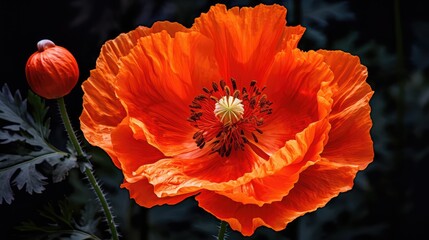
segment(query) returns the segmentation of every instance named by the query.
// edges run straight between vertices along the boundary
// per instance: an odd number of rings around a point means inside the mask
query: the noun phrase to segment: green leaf
[[[29,111],[33,117],[35,123],[34,127],[39,132],[42,137],[48,138],[48,137],[50,133],[50,120],[51,119],[47,118],[47,115],[49,108],[45,106],[45,104],[43,100],[37,95],[30,91],[28,93],[28,103],[30,104],[29,108],[30,107]]]
[[[19,90],[12,94],[5,83],[0,92],[0,149],[2,153],[0,156],[0,180],[2,184],[0,186],[0,205],[4,202],[10,204],[14,200],[13,193],[13,185],[19,189],[23,189],[30,194],[35,193],[40,193],[44,190],[47,180],[50,176],[54,182],[62,181],[66,176],[70,169],[78,166],[76,156],[71,153],[60,151],[47,141],[50,132],[49,123],[47,116],[48,109],[42,99],[29,91],[28,100],[22,98]],[[41,171],[42,163],[48,163],[52,168],[52,172],[46,173]]]
[[[68,201],[64,200],[55,205],[49,204],[42,209],[39,213],[42,218],[36,223],[33,221],[27,221],[16,227],[23,235],[28,234],[28,239],[48,239],[81,240],[86,239],[99,240],[100,238],[96,235],[98,231],[97,227],[100,222],[100,217],[97,216],[97,212],[89,202],[79,213],[81,214],[76,214],[76,209]]]

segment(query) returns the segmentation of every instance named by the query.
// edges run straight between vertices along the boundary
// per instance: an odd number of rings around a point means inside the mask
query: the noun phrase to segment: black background
[[[27,59],[36,49],[36,43],[42,39],[49,39],[73,53],[79,65],[80,75],[78,86],[65,98],[73,123],[78,130],[83,91],[78,87],[89,75],[89,71],[94,68],[102,43],[120,34],[134,29],[139,25],[151,26],[157,20],[177,21],[190,28],[194,19],[216,2],[225,3],[229,6],[253,6],[261,2],[266,4],[277,3],[288,7],[288,25],[300,24],[308,28],[299,46],[303,50],[318,49],[340,49],[359,56],[369,72],[368,82],[376,92],[371,102],[374,125],[372,132],[376,155],[373,163],[364,171],[358,174],[355,188],[330,202],[326,207],[296,220],[279,234],[269,230],[258,230],[253,239],[424,239],[429,213],[427,192],[428,188],[429,77],[429,17],[421,1],[378,0],[342,1],[338,0],[242,1],[214,1],[98,0],[43,1],[1,0],[0,5],[0,59],[0,83],[7,83],[12,92],[18,90],[25,96],[28,90],[24,70]],[[125,239],[212,239],[210,234],[216,234],[218,221],[198,208],[192,198],[176,206],[157,207],[149,210],[136,206],[127,196],[127,192],[117,186],[122,182],[120,174],[98,149],[92,149],[97,156],[94,163],[106,191],[111,194],[113,208],[117,214],[121,232]],[[16,190],[15,201],[10,205],[4,204],[0,206],[0,233],[3,239],[18,239],[13,228],[23,221],[37,218],[37,211],[47,203],[70,197],[76,203],[81,203],[85,185],[76,184],[81,177],[78,172],[71,172],[69,180],[56,184],[49,184],[42,194],[29,195],[21,191]],[[47,101],[53,115],[53,139],[61,146],[65,137],[54,102]],[[231,232],[231,239],[241,239],[238,234]]]

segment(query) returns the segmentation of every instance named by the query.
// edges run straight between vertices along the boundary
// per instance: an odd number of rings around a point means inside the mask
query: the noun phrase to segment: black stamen
[[[218,90],[218,85],[214,82],[212,82],[212,87],[215,92],[219,91]]]
[[[272,109],[270,108],[264,108],[266,109],[262,109],[261,108],[260,113],[264,113],[265,112],[267,114],[271,114],[272,113]]]
[[[256,104],[256,98],[254,95],[249,101],[250,106],[253,110]]]
[[[218,102],[218,99],[214,96],[210,96],[210,99],[216,102]]]
[[[220,83],[221,89],[224,90],[226,85],[225,81],[223,80],[221,80]]]
[[[218,150],[218,151],[222,158],[223,157],[225,156],[225,145],[221,145],[219,149]]]
[[[239,90],[235,90],[233,96],[235,98],[239,98]]]
[[[227,158],[230,154],[232,149],[230,146],[226,151],[225,155]]]
[[[211,143],[212,147],[212,149],[211,147],[212,152],[218,152],[220,148],[221,145],[219,144],[220,140],[217,140]]]
[[[226,96],[230,96],[230,90],[228,86],[225,86],[224,91],[225,89],[226,95]]]
[[[267,97],[265,93],[264,96],[263,94],[259,100],[260,104],[261,105],[262,105],[266,103],[267,101]]]
[[[253,132],[251,133],[253,138],[256,143],[258,143],[258,139],[254,133]]]
[[[199,96],[195,97],[195,100],[200,101],[205,100],[203,99],[207,99],[207,96],[203,95],[197,95]]]
[[[210,90],[205,87],[203,87],[203,91],[207,93],[208,94],[212,93],[209,91]]]
[[[193,135],[193,139],[195,139],[202,135],[202,132],[198,131]]]
[[[250,82],[250,86],[253,87],[256,85],[256,81],[254,80],[253,80]]]
[[[197,146],[201,149],[204,147],[206,142],[204,141],[203,140],[202,144],[198,145],[198,144],[197,142]]]
[[[201,105],[195,102],[191,102],[193,103],[188,106],[191,108],[201,109],[203,107]]]
[[[234,78],[233,78],[231,78],[231,81],[234,92],[237,88],[236,81]]]

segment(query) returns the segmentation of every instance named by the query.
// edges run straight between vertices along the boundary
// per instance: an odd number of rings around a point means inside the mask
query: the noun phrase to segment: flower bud
[[[72,54],[67,49],[55,45],[51,40],[40,40],[37,44],[38,51],[32,54],[27,61],[25,69],[27,81],[31,89],[37,94],[48,99],[54,99],[62,97],[68,94],[77,83],[79,75],[79,69],[76,61]]]

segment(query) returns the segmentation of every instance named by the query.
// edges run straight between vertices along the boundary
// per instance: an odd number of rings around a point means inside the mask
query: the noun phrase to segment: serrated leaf
[[[0,146],[4,150],[0,158],[0,178],[2,185],[0,188],[0,205],[4,202],[10,204],[13,200],[13,185],[19,189],[23,189],[30,194],[43,192],[47,183],[47,180],[50,176],[54,182],[62,181],[70,170],[78,166],[76,157],[73,153],[69,153],[61,151],[48,142],[49,132],[49,120],[47,116],[48,109],[42,99],[36,95],[30,92],[27,99],[23,99],[19,91],[12,94],[5,83],[0,92]],[[43,163],[47,163],[53,167],[50,174],[46,175],[38,170],[37,166]]]
[[[44,180],[48,179],[47,178],[36,170],[35,164],[29,164],[29,166],[25,168],[20,168],[21,170],[12,182],[17,185],[18,189],[22,189],[25,185],[27,193],[40,193],[45,189],[43,185],[47,184]]]
[[[304,14],[303,20],[305,25],[309,24],[313,21],[316,24],[322,27],[328,26],[329,19],[343,20],[351,20],[355,18],[354,14],[349,10],[348,6],[348,2],[346,1],[331,3],[320,1],[311,0],[303,2]]]
[[[27,111],[27,105],[25,100],[23,101],[21,97],[21,95],[19,91],[16,92],[15,95],[12,95],[7,85],[5,84],[2,88],[0,96],[0,118],[11,122],[19,123],[23,123],[23,120],[21,116],[24,116]]]
[[[7,181],[10,181],[10,177],[11,179],[13,173],[11,171],[9,172],[5,172],[4,174],[0,174],[0,182],[3,184],[0,184],[0,192],[2,193],[2,197],[4,200],[5,201],[9,203],[12,202],[13,198],[13,192],[10,184],[4,184],[2,183],[7,183]]]
[[[94,204],[86,204],[83,210],[81,213],[80,221],[78,221],[76,227],[80,230],[84,231],[85,232],[95,233],[97,231],[97,227],[100,220],[99,216],[98,218],[97,216],[98,208],[95,207]]]
[[[39,213],[43,220],[36,223],[32,221],[23,222],[20,226],[16,227],[16,229],[23,233],[29,233],[32,239],[56,239],[73,240],[77,239],[81,240],[88,239],[99,240],[100,238],[96,236],[98,230],[97,227],[100,221],[100,218],[96,216],[97,211],[93,209],[92,204],[87,203],[77,216],[75,213],[75,208],[69,204],[70,203],[64,200],[55,205],[49,204],[42,209]]]
[[[28,95],[29,110],[34,120],[34,125],[35,129],[39,132],[42,137],[47,138],[49,138],[48,137],[50,133],[50,122],[48,117],[47,119],[47,114],[49,109],[45,104],[43,100],[35,94],[29,90]]]

